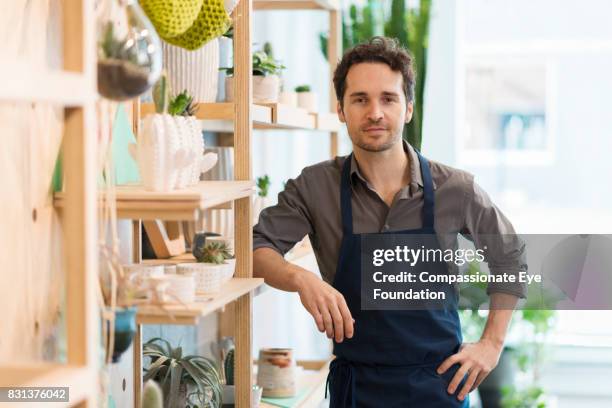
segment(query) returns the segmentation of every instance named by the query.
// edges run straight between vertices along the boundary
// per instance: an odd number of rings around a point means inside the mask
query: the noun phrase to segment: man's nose
[[[369,109],[367,115],[369,120],[373,122],[377,122],[381,120],[383,117],[383,113],[381,107],[379,103],[375,101],[374,101],[370,103]]]

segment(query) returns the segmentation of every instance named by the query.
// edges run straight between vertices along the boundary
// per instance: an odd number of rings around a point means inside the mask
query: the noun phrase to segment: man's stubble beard
[[[374,146],[370,144],[361,142],[359,138],[355,144],[363,150],[374,153],[381,152],[391,149],[394,145],[400,141],[402,136],[402,132],[399,132],[391,137],[388,141],[380,145]]]

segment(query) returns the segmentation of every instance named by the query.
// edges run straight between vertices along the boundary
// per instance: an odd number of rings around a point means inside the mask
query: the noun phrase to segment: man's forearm
[[[302,274],[310,272],[296,265],[286,261],[278,252],[270,248],[263,247],[255,250],[253,256],[253,273],[254,277],[259,277],[264,278],[266,284],[281,290],[292,292],[298,291]]]
[[[488,340],[497,346],[501,348],[504,343],[508,327],[512,317],[513,312],[518,300],[518,297],[513,295],[502,293],[492,293],[490,297],[490,308],[486,324],[481,337],[482,340]]]

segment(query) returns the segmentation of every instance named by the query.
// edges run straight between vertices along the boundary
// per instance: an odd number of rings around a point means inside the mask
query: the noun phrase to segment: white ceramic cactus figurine
[[[169,86],[164,73],[154,88],[153,93],[157,113],[144,118],[141,134],[137,145],[130,145],[130,151],[138,164],[144,189],[155,191],[167,191],[189,187],[197,183],[201,173],[207,171],[215,165],[217,160],[216,154],[212,153],[204,155],[204,143],[200,126],[194,115],[195,109],[192,103],[192,99],[185,91],[178,95],[169,104]]]

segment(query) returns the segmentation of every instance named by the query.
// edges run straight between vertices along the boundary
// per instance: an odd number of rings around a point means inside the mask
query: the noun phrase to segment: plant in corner
[[[274,59],[272,48],[270,43],[266,43],[262,50],[253,53],[252,60],[253,90],[253,101],[263,103],[274,103],[278,102],[280,90],[280,74],[286,67],[278,61]],[[226,72],[226,100],[231,103],[234,99],[234,67],[225,67],[219,69]]]
[[[301,85],[295,88],[295,92],[297,93],[298,102],[298,106],[312,113],[317,112],[318,108],[317,101],[317,94],[311,91],[310,85]]]
[[[267,175],[256,178],[256,183],[258,192],[256,196],[253,197],[253,224],[257,223],[261,212],[264,208],[268,206],[268,198],[269,188],[271,184],[271,178]]]
[[[151,359],[148,367],[143,369],[145,370],[144,381],[153,380],[157,381],[163,389],[165,397],[165,407],[172,408],[221,407],[221,387],[219,375],[217,368],[213,360],[197,355],[190,355],[184,356],[181,346],[174,348],[166,339],[154,338],[143,345],[143,355]]]

